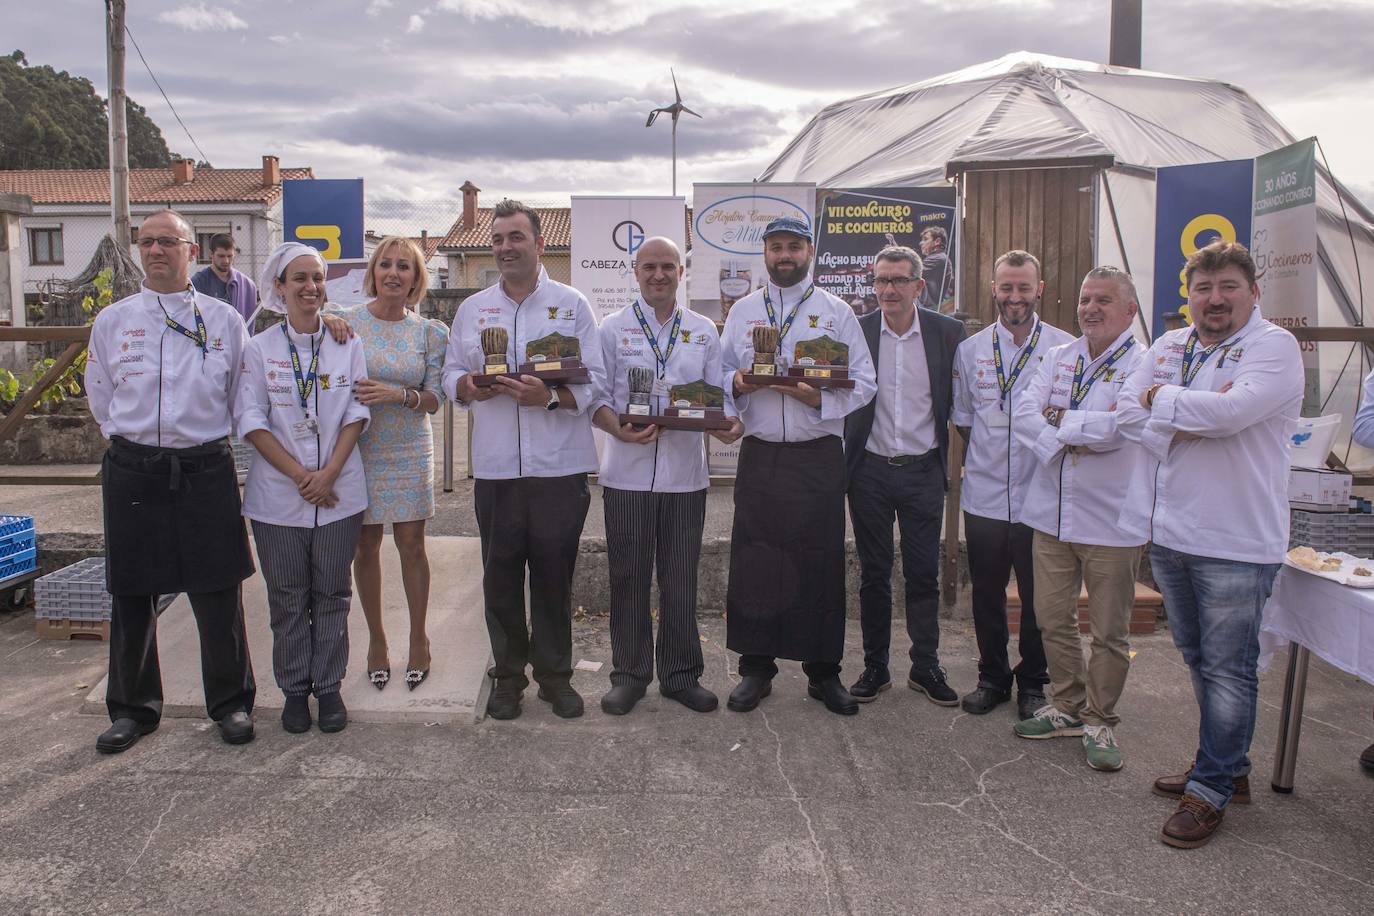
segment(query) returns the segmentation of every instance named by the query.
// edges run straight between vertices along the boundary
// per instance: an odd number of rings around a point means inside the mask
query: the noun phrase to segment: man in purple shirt
[[[210,265],[192,276],[191,283],[196,290],[204,294],[227,302],[237,310],[246,323],[250,321],[258,307],[257,289],[253,281],[232,267],[237,250],[233,237],[227,233],[213,235],[210,241]]]

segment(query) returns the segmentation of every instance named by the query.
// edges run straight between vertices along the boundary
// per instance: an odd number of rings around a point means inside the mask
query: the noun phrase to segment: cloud
[[[408,20],[405,33],[413,35],[421,33],[425,26],[425,19],[421,16],[413,13]]]
[[[194,32],[246,30],[249,24],[231,10],[222,7],[210,8],[203,3],[194,6],[182,7],[160,13],[157,17],[157,21]]]
[[[379,15],[385,10],[393,7],[393,0],[370,0],[366,9],[367,16],[375,17]]]

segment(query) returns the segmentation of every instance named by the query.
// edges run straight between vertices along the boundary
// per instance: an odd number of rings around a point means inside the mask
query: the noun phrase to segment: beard
[[[1038,310],[1039,299],[1026,302],[1024,311],[1019,318],[1012,318],[1007,316],[1004,303],[994,298],[995,308],[1000,319],[1009,327],[1017,327],[1030,321],[1033,315]]]
[[[777,266],[767,266],[767,271],[774,284],[783,288],[791,287],[802,281],[807,275],[809,268],[809,261],[797,263],[795,267]]]

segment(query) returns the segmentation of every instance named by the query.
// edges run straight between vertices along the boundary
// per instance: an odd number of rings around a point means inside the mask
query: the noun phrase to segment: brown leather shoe
[[[1153,793],[1166,798],[1177,798],[1184,795],[1191,769],[1191,764],[1189,770],[1179,775],[1164,776],[1155,780],[1152,786]],[[1233,795],[1230,803],[1247,805],[1251,803],[1251,796],[1248,775],[1244,775],[1233,779]]]
[[[1178,848],[1195,848],[1207,844],[1221,824],[1224,814],[1197,796],[1185,793],[1182,797],[1178,808],[1162,827],[1160,837],[1165,844]]]

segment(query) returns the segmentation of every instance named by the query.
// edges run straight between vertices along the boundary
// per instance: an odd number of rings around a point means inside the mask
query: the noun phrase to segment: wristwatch
[[[560,405],[559,395],[557,386],[550,386],[550,398],[546,405],[547,411],[556,411]]]

